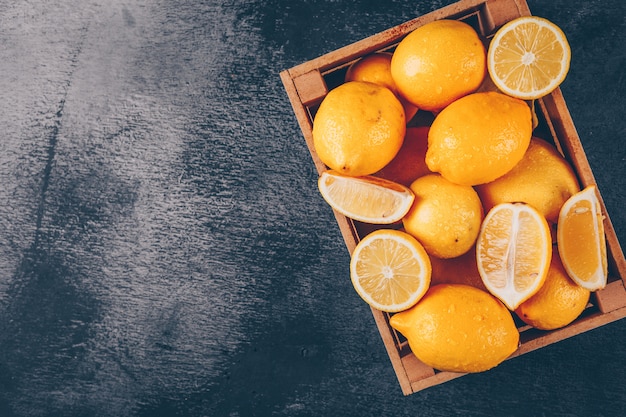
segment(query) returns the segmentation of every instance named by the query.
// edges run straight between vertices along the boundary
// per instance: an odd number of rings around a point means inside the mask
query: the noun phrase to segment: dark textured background
[[[278,72],[452,2],[448,1],[134,0],[0,0],[0,417],[17,416],[373,416],[614,416],[626,414],[626,321],[620,321],[514,359],[487,373],[467,376],[404,398],[367,306],[354,293],[348,274],[349,257],[331,211],[318,194],[315,170],[278,76]],[[532,12],[560,24],[571,42],[573,57],[570,74],[561,87],[621,241],[626,241],[624,81],[626,29],[624,0],[546,1],[529,1]]]

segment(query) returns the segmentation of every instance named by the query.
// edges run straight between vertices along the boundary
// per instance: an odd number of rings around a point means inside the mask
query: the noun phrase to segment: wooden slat
[[[322,172],[325,168],[325,164],[320,160],[315,151],[313,143],[312,130],[312,121],[307,108],[302,103],[292,76],[289,70],[285,70],[280,73],[280,76],[288,96],[292,105],[293,110],[303,135],[309,151],[318,172]]]
[[[598,307],[601,312],[605,313],[626,307],[626,289],[622,280],[615,280],[615,281],[608,283],[606,287],[594,294],[597,301]]]
[[[299,96],[302,105],[307,106],[312,106],[320,103],[328,92],[328,89],[320,72],[317,68],[313,70],[293,78],[293,81]]]
[[[484,3],[484,9],[482,21],[484,26],[483,30],[486,35],[492,33],[507,22],[517,17],[522,16],[531,15],[530,11],[526,3],[522,1],[500,0],[492,0]]]

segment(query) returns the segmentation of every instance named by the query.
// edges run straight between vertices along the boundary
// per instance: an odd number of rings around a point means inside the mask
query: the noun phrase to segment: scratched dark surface
[[[513,359],[486,373],[466,376],[404,398],[368,308],[353,292],[347,269],[349,257],[331,212],[317,192],[315,170],[278,76],[280,71],[445,5],[446,1],[137,0],[0,0],[0,417],[181,416],[539,416],[626,416],[626,321],[620,321]],[[620,240],[626,242],[626,134],[625,127],[626,5],[623,0],[555,1],[529,1],[533,13],[553,20],[565,30],[573,49],[572,67],[562,89]]]

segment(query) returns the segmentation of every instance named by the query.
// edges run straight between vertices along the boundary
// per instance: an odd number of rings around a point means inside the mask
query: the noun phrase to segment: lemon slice
[[[478,238],[476,248],[477,266],[483,282],[488,290],[497,297],[511,310],[515,310],[519,305],[537,292],[543,284],[547,276],[552,255],[552,242],[549,226],[544,216],[532,206],[522,203],[502,203],[493,207],[485,217]]]
[[[429,287],[432,272],[430,260],[422,245],[414,238],[405,232],[388,229],[379,229],[369,234],[359,242],[352,254],[350,265],[350,273],[353,286],[362,299],[375,309],[388,312],[396,312],[405,310],[416,304],[424,295]]]
[[[569,198],[561,209],[557,225],[557,243],[562,262],[570,278],[580,286],[591,291],[595,291],[604,288],[607,282],[607,256],[602,214],[599,201],[596,195],[596,187],[591,185]]]
[[[515,19],[502,26],[495,34],[488,48],[487,61],[488,71],[493,82],[501,91],[511,96],[526,100],[536,99],[547,95],[560,85],[565,78],[569,70],[571,54],[570,46],[563,32],[558,26],[546,19],[534,16],[524,16]]]
[[[341,214],[358,221],[374,224],[389,224],[397,222],[408,212],[415,198],[413,192],[407,187],[389,180],[371,176],[354,177],[330,170],[322,173],[319,178],[318,183],[319,190],[323,197],[330,206]]]

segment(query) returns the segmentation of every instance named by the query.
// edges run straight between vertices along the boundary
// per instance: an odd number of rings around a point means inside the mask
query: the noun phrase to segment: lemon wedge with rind
[[[406,214],[412,206],[415,196],[409,188],[396,182],[372,176],[355,177],[342,174],[336,171],[330,170],[322,172],[318,180],[318,188],[324,199],[333,209],[349,218],[366,223],[375,224],[390,224],[400,221]]]
[[[397,312],[405,310],[413,306],[424,296],[430,285],[432,270],[430,259],[423,247],[417,240],[407,233],[399,230],[387,229],[379,229],[365,236],[357,245],[352,254],[350,265],[351,280],[356,291],[363,300],[373,308],[387,312]]]
[[[568,199],[561,208],[557,225],[557,243],[562,262],[570,278],[580,286],[591,291],[595,291],[604,288],[607,282],[607,256],[606,243],[600,203],[596,193],[595,185],[590,185]]]
[[[552,255],[552,241],[548,222],[538,210],[527,204],[521,203],[502,203],[493,207],[487,214],[481,226],[476,246],[477,266],[483,282],[488,291],[498,298],[511,310],[515,310],[519,305],[537,292],[543,284],[547,276]]]
[[[490,43],[487,54],[487,63],[489,75],[496,87],[506,94],[518,98],[526,100],[533,100],[547,95],[560,85],[566,77],[570,66],[571,50],[565,34],[557,25],[546,19],[535,16],[524,16],[515,19],[502,26],[495,34]]]

